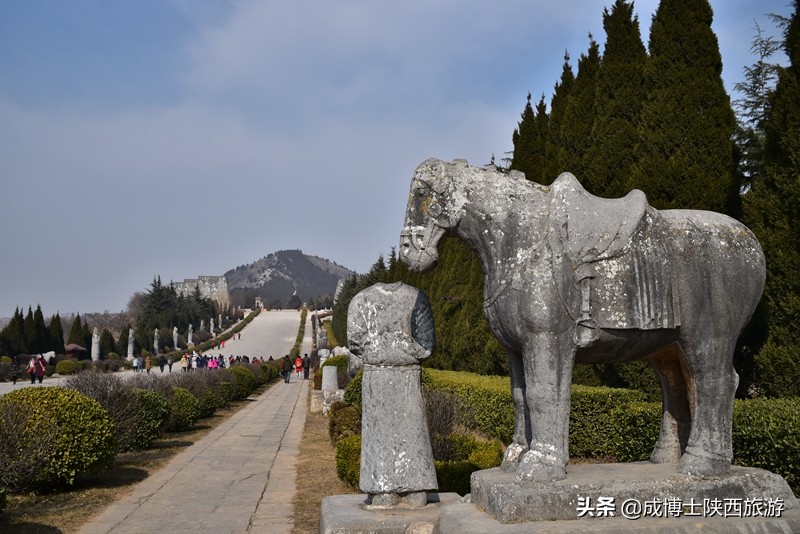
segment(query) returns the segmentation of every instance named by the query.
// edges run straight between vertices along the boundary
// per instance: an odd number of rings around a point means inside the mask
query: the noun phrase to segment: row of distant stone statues
[[[92,336],[91,357],[93,361],[100,361],[100,335],[97,327],[94,327]],[[127,359],[132,360],[134,356],[134,330],[130,328],[128,334]],[[153,344],[154,354],[160,354],[160,337],[159,330],[157,327],[154,331]],[[193,325],[189,323],[187,333],[187,344],[190,346],[194,344],[193,339]],[[178,328],[173,326],[173,347],[178,347],[179,335]],[[210,333],[212,337],[215,335],[215,322],[213,318],[210,321]],[[201,319],[200,330],[205,330],[205,321]],[[222,317],[220,314],[218,320],[218,325],[222,325]]]

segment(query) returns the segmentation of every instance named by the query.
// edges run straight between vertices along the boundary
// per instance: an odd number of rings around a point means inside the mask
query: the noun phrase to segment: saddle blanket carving
[[[581,296],[581,280],[589,279],[591,316],[600,328],[631,329],[649,329],[674,328],[680,325],[680,307],[672,288],[671,249],[664,222],[656,210],[648,205],[645,195],[636,189],[621,199],[604,199],[588,194],[573,175],[564,174],[552,184],[552,192],[550,245],[554,255],[567,258],[571,276],[561,276],[562,289],[561,293],[573,318],[580,316]]]

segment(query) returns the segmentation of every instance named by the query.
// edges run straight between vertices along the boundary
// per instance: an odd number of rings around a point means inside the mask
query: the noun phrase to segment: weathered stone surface
[[[683,511],[698,514],[692,516],[680,515],[685,521],[693,521],[702,515],[704,504],[711,505],[711,500],[743,506],[745,499],[757,499],[764,503],[780,501],[786,510],[798,510],[800,506],[785,480],[779,476],[764,470],[734,466],[726,474],[716,477],[699,478],[675,473],[675,465],[639,462],[623,464],[570,464],[568,477],[562,481],[542,482],[519,481],[513,474],[498,468],[474,472],[471,478],[472,502],[476,507],[501,523],[516,523],[535,521],[578,520],[581,515],[588,519],[596,519],[601,513],[595,509],[601,498],[613,498],[615,517],[622,517],[622,503],[634,500],[641,504],[657,501],[665,508],[664,499],[669,500]]]
[[[515,171],[505,175],[494,168],[473,168],[464,161],[427,160],[414,172],[399,257],[413,271],[425,271],[436,265],[438,242],[446,235],[462,238],[476,253],[485,272],[484,310],[493,334],[508,351],[516,420],[513,442],[507,450],[504,465],[515,469],[519,480],[553,480],[565,477],[568,460],[568,430],[572,367],[576,363],[614,363],[647,358],[661,378],[664,402],[661,435],[650,459],[662,463],[676,462],[678,472],[695,475],[720,475],[730,467],[733,401],[738,379],[731,363],[736,341],[760,299],[765,279],[765,258],[753,234],[738,222],[722,214],[693,210],[654,210],[638,190],[621,199],[601,199],[587,193],[570,173],[564,173],[549,187],[534,184]]]
[[[153,343],[154,355],[158,355],[159,353],[159,330],[157,327],[154,331],[154,339]]]
[[[337,368],[334,365],[322,367],[322,383],[321,387],[322,391],[335,391],[339,389],[338,376]]]
[[[128,338],[127,353],[127,360],[133,360],[134,356],[134,341],[135,343],[134,330],[131,328],[129,328]]]
[[[323,415],[329,414],[331,408],[334,403],[343,401],[345,391],[341,389],[336,390],[330,390],[322,391],[322,397],[323,397],[321,410]]]
[[[100,361],[100,336],[98,332],[98,328],[94,326],[92,335],[91,358],[94,361]]]
[[[312,390],[311,394],[309,411],[312,413],[320,413],[323,411],[324,393],[320,390]]]
[[[360,489],[369,495],[404,494],[436,490],[437,483],[422,393],[420,361],[428,357],[434,346],[433,321],[429,303],[424,294],[408,285],[399,282],[392,284],[376,284],[360,292],[352,299],[348,309],[348,338],[351,351],[363,359],[362,398],[362,432]]]
[[[365,533],[382,534],[431,534],[435,532],[456,532],[450,531],[436,530],[439,514],[443,507],[460,502],[461,497],[454,493],[431,493],[428,497],[428,505],[424,507],[399,506],[392,508],[375,508],[368,505],[368,496],[363,494],[330,496],[322,499],[319,534],[361,534]]]
[[[321,368],[330,356],[330,350],[325,348],[323,348],[318,350],[319,364],[320,368]]]
[[[787,511],[780,518],[722,518],[718,517],[700,518],[674,518],[629,520],[621,517],[607,518],[592,518],[576,520],[542,521],[511,524],[503,524],[477,509],[473,504],[457,504],[444,505],[439,514],[436,532],[466,534],[659,534],[695,534],[699,532],[706,534],[767,534],[782,533],[787,534],[800,532],[800,510]]]

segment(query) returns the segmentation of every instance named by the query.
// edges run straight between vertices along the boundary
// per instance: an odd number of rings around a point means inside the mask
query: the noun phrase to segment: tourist
[[[42,385],[43,378],[45,374],[46,367],[46,363],[44,357],[40,354],[36,362],[36,376],[38,379],[38,383]]]
[[[16,356],[13,356],[11,364],[11,379],[13,384],[15,385],[19,377],[19,364],[18,360]]]
[[[305,353],[303,359],[303,371],[304,379],[307,380],[309,379],[310,363],[310,359],[307,353]]]
[[[31,382],[31,384],[35,384],[36,376],[36,359],[33,355],[29,361],[28,368],[27,366],[27,371],[30,376]]]
[[[133,358],[132,365],[133,371],[136,373],[139,369],[139,360],[138,356],[136,356]]]
[[[164,372],[164,368],[166,364],[166,360],[165,355],[161,354],[158,359],[158,363],[160,368],[161,373],[163,373]]]
[[[181,363],[182,371],[186,372],[187,370],[188,372],[189,362],[189,357],[188,353],[185,353],[181,359]]]
[[[303,368],[303,362],[302,357],[301,358],[298,353],[298,355],[295,360],[294,364],[296,372],[296,376],[299,380],[300,379],[302,374]]]
[[[171,373],[173,362],[172,356],[167,359],[167,365],[170,373]]]
[[[284,383],[290,383],[290,377],[292,369],[292,363],[290,359],[288,354],[286,354],[281,362],[280,370],[284,378]]]
[[[150,373],[151,365],[151,358],[149,354],[148,354],[145,359],[145,365],[146,373],[148,374]]]

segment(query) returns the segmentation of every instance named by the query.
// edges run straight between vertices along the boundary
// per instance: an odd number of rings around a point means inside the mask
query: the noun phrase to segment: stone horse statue
[[[463,239],[477,255],[485,275],[484,311],[492,331],[508,352],[516,426],[512,444],[505,450],[504,469],[515,469],[518,480],[558,480],[566,477],[572,368],[575,363],[615,363],[641,359],[650,363],[660,378],[663,394],[663,414],[659,439],[650,458],[653,463],[678,463],[677,472],[694,475],[721,475],[729,469],[732,457],[731,432],[734,396],[739,380],[731,362],[736,342],[760,299],[765,279],[765,260],[758,241],[746,227],[725,215],[699,210],[654,210],[637,189],[621,199],[601,199],[586,192],[572,174],[563,173],[548,188],[526,180],[523,174],[469,166],[463,159],[448,163],[430,158],[419,166],[413,175],[399,257],[412,271],[424,272],[436,266],[438,241],[446,235]]]

